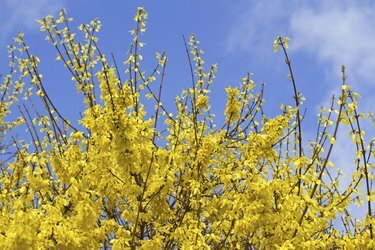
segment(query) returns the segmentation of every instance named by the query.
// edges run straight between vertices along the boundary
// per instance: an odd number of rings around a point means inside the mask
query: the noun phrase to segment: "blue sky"
[[[362,94],[361,105],[362,111],[374,111],[375,101],[375,85],[374,81],[375,69],[375,4],[371,1],[246,1],[242,0],[230,1],[219,0],[201,1],[174,1],[170,0],[150,1],[104,1],[82,0],[78,1],[46,0],[0,0],[0,65],[2,74],[6,73],[7,58],[5,46],[10,43],[18,30],[25,32],[25,38],[33,53],[41,57],[41,72],[43,73],[47,90],[62,114],[72,121],[77,119],[82,108],[79,104],[81,100],[69,75],[61,63],[54,60],[56,52],[44,39],[35,20],[49,14],[57,15],[62,7],[66,8],[69,16],[73,17],[75,26],[98,17],[103,23],[99,44],[106,54],[113,52],[118,62],[124,61],[130,40],[129,32],[134,26],[133,17],[138,6],[143,6],[149,12],[148,29],[142,39],[147,43],[143,51],[144,59],[153,62],[156,52],[166,51],[169,58],[163,103],[172,102],[174,97],[184,88],[190,86],[190,73],[181,35],[195,34],[200,42],[201,48],[206,52],[204,57],[207,66],[218,62],[217,78],[212,93],[212,106],[220,121],[224,110],[225,87],[229,85],[235,86],[248,71],[254,73],[254,79],[257,84],[266,83],[266,107],[269,115],[274,115],[278,113],[280,103],[292,104],[292,89],[287,76],[288,72],[282,55],[273,53],[272,42],[277,35],[288,36],[292,38],[290,53],[298,87],[306,98],[307,116],[304,122],[304,130],[307,135],[315,133],[316,124],[315,119],[320,105],[327,104],[332,93],[339,93],[340,85],[340,71],[342,63],[347,66],[348,83]],[[351,145],[347,137],[342,141],[338,140],[337,148],[334,152],[334,158],[339,165],[344,165],[353,160],[354,154],[350,153]],[[343,136],[347,131],[342,129],[339,136]]]

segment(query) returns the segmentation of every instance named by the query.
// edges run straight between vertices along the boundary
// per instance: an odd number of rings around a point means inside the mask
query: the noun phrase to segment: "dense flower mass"
[[[373,148],[374,140],[367,144],[360,124],[373,116],[358,112],[357,107],[358,95],[346,85],[345,67],[342,68],[342,92],[329,108],[321,110],[316,140],[304,148],[301,130],[303,116],[300,112],[303,98],[297,90],[286,49],[289,38],[278,37],[274,44],[275,51],[282,50],[285,54],[294,90],[295,106],[282,106],[279,116],[269,118],[263,111],[263,86],[257,94],[251,74],[247,74],[237,87],[226,88],[227,97],[224,125],[216,127],[210,108],[209,95],[217,68],[214,64],[206,71],[198,41],[191,35],[186,45],[192,70],[192,86],[175,99],[174,113],[161,102],[164,76],[168,61],[165,53],[157,53],[155,69],[148,74],[142,70],[141,35],[145,30],[147,14],[143,8],[138,8],[135,18],[136,28],[130,32],[133,38],[125,64],[125,73],[99,50],[96,34],[100,29],[99,19],[79,26],[82,36],[81,40],[67,27],[71,20],[63,9],[58,18],[49,16],[39,21],[46,38],[57,50],[57,59],[62,61],[84,98],[85,109],[79,123],[70,123],[56,108],[45,90],[42,75],[38,68],[39,58],[33,56],[21,33],[15,40],[15,45],[9,46],[10,73],[4,77],[1,90],[0,129],[3,152],[13,151],[14,155],[8,161],[3,157],[0,176],[0,249],[7,249],[238,249],[354,249],[375,248],[373,206],[375,195],[371,184],[374,179]],[[350,126],[351,137],[358,151],[351,182],[344,187],[340,184],[341,170],[336,168],[330,157],[337,138],[337,132],[340,126]],[[352,217],[349,206],[365,202],[367,211],[362,220]],[[30,141],[19,140],[15,135],[19,127],[25,127],[29,133]],[[10,111],[18,111],[20,117],[10,116]],[[153,102],[154,108],[146,108],[148,102]]]

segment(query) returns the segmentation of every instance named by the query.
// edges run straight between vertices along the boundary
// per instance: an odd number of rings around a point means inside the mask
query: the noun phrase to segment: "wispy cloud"
[[[375,48],[374,44],[375,38],[375,32],[372,31],[375,24],[375,6],[368,4],[349,4],[343,5],[330,2],[313,8],[305,6],[294,13],[290,20],[290,31],[295,41],[294,46],[294,50],[302,50],[314,54],[316,59],[324,63],[328,63],[332,69],[339,69],[342,64],[347,66],[350,71],[350,76],[355,86],[359,80],[361,83],[360,87],[372,88],[374,91],[375,61]]]
[[[360,107],[364,112],[372,111],[375,104],[375,33],[373,29],[375,25],[375,3],[371,1],[323,1],[316,3],[309,1],[300,2],[292,0],[287,2],[276,0],[271,1],[251,1],[247,8],[243,8],[237,16],[228,35],[227,42],[227,52],[238,52],[251,54],[256,58],[272,57],[272,42],[276,35],[286,35],[292,37],[291,49],[294,57],[307,54],[317,62],[325,71],[325,78],[316,80],[325,82],[324,89],[321,89],[321,102],[315,105],[327,104],[332,93],[339,93],[340,85],[336,83],[340,76],[341,65],[346,65],[348,78],[347,83],[354,86],[355,91],[359,91],[363,97],[360,101]]]
[[[21,29],[26,30],[37,29],[38,25],[35,21],[49,14],[55,14],[62,6],[61,2],[57,1],[45,0],[2,0],[0,3],[0,7],[2,14],[0,17],[0,21],[2,25],[0,27],[0,31],[3,37],[10,36],[14,36],[17,31]]]
[[[349,83],[361,91],[365,98],[363,108],[367,110],[375,106],[375,85],[374,81],[375,75],[375,33],[373,29],[375,25],[375,3],[368,1],[323,1],[318,3],[290,1],[251,1],[247,9],[243,9],[237,16],[228,35],[227,42],[227,51],[248,53],[260,58],[272,56],[272,41],[278,35],[286,35],[292,37],[293,42],[291,48],[297,57],[299,53],[307,53],[326,68],[327,95],[338,89],[337,81],[341,65],[345,65],[348,69]],[[336,84],[328,84],[332,82]]]

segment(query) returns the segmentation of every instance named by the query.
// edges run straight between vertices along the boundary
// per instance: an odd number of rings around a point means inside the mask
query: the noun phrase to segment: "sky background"
[[[349,83],[361,94],[360,107],[363,112],[374,111],[375,97],[375,1],[270,1],[234,1],[214,0],[174,1],[170,0],[148,1],[104,1],[82,0],[78,1],[46,0],[0,0],[0,73],[6,73],[7,58],[6,45],[10,43],[18,30],[25,32],[25,39],[34,54],[41,58],[41,71],[45,80],[45,87],[62,114],[72,121],[77,120],[83,107],[79,96],[69,74],[60,62],[55,62],[56,53],[52,46],[46,42],[35,20],[48,14],[57,15],[61,8],[66,8],[69,16],[74,18],[75,27],[98,17],[103,25],[99,37],[99,45],[106,54],[113,53],[119,64],[125,60],[131,38],[129,32],[134,26],[133,18],[138,6],[144,6],[149,15],[147,31],[141,39],[146,42],[146,47],[141,51],[146,61],[155,62],[155,52],[166,51],[169,58],[162,103],[172,103],[173,99],[182,89],[190,86],[190,73],[183,42],[182,35],[195,34],[205,52],[204,58],[207,69],[209,64],[218,63],[218,71],[215,85],[212,89],[211,105],[218,118],[222,122],[225,103],[224,87],[235,86],[248,71],[254,73],[254,79],[257,84],[265,83],[266,110],[270,116],[278,114],[280,103],[293,104],[291,84],[287,76],[288,71],[281,53],[273,53],[273,41],[277,35],[292,37],[289,51],[298,87],[306,98],[304,106],[308,108],[303,125],[306,136],[314,134],[316,127],[316,116],[321,105],[327,105],[332,94],[339,94],[341,82],[341,64],[345,65]],[[352,167],[354,153],[351,141],[345,135],[348,131],[341,128],[333,158],[337,165],[345,169]],[[367,133],[374,135],[373,128],[366,125]]]

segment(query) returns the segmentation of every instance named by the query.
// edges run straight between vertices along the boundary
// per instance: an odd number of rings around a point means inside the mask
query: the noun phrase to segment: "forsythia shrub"
[[[358,95],[345,84],[345,67],[342,68],[342,91],[329,108],[321,110],[316,141],[303,148],[301,107],[303,98],[296,88],[290,61],[286,52],[288,38],[276,37],[274,49],[284,52],[294,93],[295,106],[282,106],[279,116],[269,118],[263,112],[263,86],[257,94],[250,74],[244,77],[239,86],[226,88],[227,98],[224,125],[218,129],[210,112],[209,95],[216,70],[216,64],[205,70],[197,40],[192,35],[186,44],[192,73],[192,86],[175,99],[175,115],[161,102],[164,74],[168,61],[165,53],[157,54],[157,67],[148,75],[141,70],[141,33],[145,31],[147,12],[139,7],[135,17],[136,28],[131,31],[133,38],[125,64],[126,81],[123,79],[115,61],[106,57],[99,49],[96,34],[101,26],[98,19],[78,27],[83,36],[80,41],[67,25],[72,21],[62,10],[58,18],[49,16],[39,21],[46,38],[56,49],[58,56],[68,70],[84,98],[85,110],[79,123],[74,126],[59,113],[45,90],[42,76],[38,67],[39,59],[32,54],[21,32],[9,48],[10,59],[10,73],[3,78],[0,115],[3,152],[13,148],[15,153],[10,159],[2,161],[0,185],[0,249],[7,249],[222,249],[359,249],[375,247],[372,203],[375,196],[371,184],[374,179],[373,140],[367,145],[360,124],[372,115],[365,115],[357,110]],[[329,160],[340,126],[350,126],[352,139],[358,151],[351,182],[344,188],[340,182],[341,171]],[[364,196],[367,210],[363,220],[353,218],[348,206],[363,202]],[[26,127],[31,139],[29,143],[19,139],[14,135],[20,126]],[[156,108],[147,113],[144,104],[148,97]],[[19,118],[9,117],[10,110],[18,109]],[[33,104],[38,99],[44,108]]]

